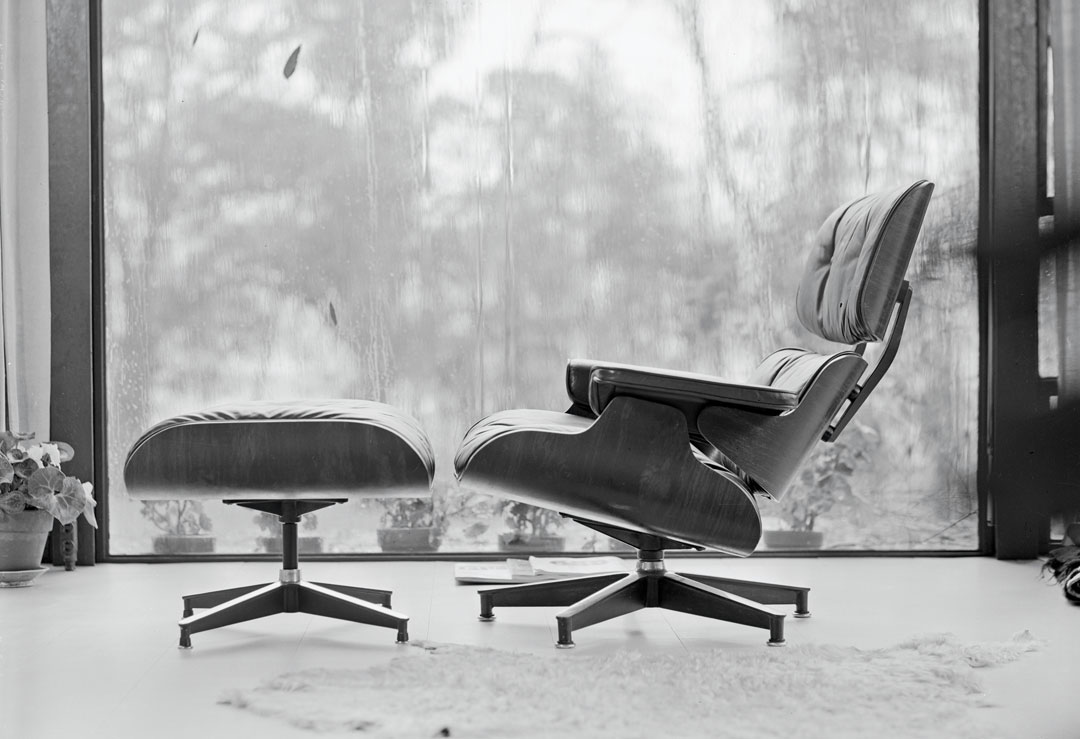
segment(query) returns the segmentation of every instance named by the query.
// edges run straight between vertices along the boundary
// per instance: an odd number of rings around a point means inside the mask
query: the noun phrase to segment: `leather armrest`
[[[598,416],[614,396],[627,395],[679,407],[703,407],[707,405],[721,405],[739,407],[767,414],[778,414],[794,409],[798,404],[798,394],[767,386],[727,382],[713,376],[654,368],[586,360],[572,360],[567,367],[567,384],[571,399],[576,403],[586,402]]]
[[[574,405],[583,408],[589,408],[589,386],[591,382],[591,374],[593,369],[599,366],[612,366],[612,364],[589,359],[571,359],[567,361],[566,374],[566,388],[568,396]]]

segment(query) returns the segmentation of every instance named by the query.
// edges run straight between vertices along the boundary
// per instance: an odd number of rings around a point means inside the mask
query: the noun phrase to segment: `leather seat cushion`
[[[123,473],[130,496],[142,499],[183,498],[202,496],[258,499],[348,497],[359,493],[401,495],[407,487],[415,494],[426,494],[434,474],[434,456],[430,442],[417,422],[391,405],[366,400],[338,399],[334,400],[259,401],[233,403],[166,419],[146,431],[130,448]]]
[[[524,409],[513,409],[494,413],[482,419],[471,427],[461,443],[455,456],[455,471],[460,474],[467,466],[469,461],[478,450],[494,439],[506,434],[524,431],[536,431],[554,433],[577,433],[585,430],[594,423],[594,419],[555,411]]]
[[[472,456],[486,444],[504,435],[524,431],[570,434],[584,432],[597,420],[572,414],[546,410],[514,409],[495,413],[479,421],[468,431],[455,456],[455,470],[460,475],[467,467]],[[711,458],[695,447],[690,445],[693,454],[700,462],[715,471],[731,471],[720,462]]]
[[[835,355],[824,355],[797,348],[786,348],[774,352],[763,359],[751,375],[750,382],[783,389],[798,395],[800,399],[811,385],[813,380],[821,370]]]

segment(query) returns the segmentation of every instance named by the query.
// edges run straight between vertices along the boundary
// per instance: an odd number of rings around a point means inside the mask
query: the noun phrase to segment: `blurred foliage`
[[[510,534],[512,533],[525,540],[535,537],[557,536],[564,522],[563,517],[555,511],[538,507],[517,501],[507,500],[501,502],[498,507]]]
[[[380,526],[394,528],[427,528],[435,526],[435,519],[433,501],[429,498],[399,498],[384,501],[385,509],[380,520]]]
[[[258,511],[252,519],[260,531],[273,537],[277,537],[282,536],[281,522],[280,517],[272,513],[262,511]],[[318,518],[316,513],[308,513],[302,516],[299,526],[301,530],[308,531],[312,531],[316,529],[318,525]]]
[[[201,501],[183,500],[170,500],[168,501],[143,501],[140,509],[143,516],[158,530],[168,535],[183,536],[205,535],[213,530],[213,521],[206,513]]]
[[[855,490],[852,485],[853,474],[861,467],[870,464],[872,453],[880,443],[880,437],[873,428],[853,421],[834,442],[819,445],[778,504],[786,525],[793,531],[813,531],[817,518],[840,508],[854,508],[864,503],[866,497]]]

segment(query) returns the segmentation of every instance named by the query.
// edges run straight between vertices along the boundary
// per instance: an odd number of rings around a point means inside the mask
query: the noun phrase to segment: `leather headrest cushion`
[[[796,296],[797,315],[805,328],[828,340],[848,344],[880,340],[884,337],[934,186],[923,179],[907,187],[862,197],[840,207],[827,218],[819,231]]]

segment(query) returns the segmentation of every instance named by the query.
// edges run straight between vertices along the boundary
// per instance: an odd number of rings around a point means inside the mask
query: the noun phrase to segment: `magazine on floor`
[[[484,584],[489,583],[504,584],[521,583],[570,577],[629,572],[629,566],[626,561],[613,556],[579,557],[531,557],[527,559],[511,558],[504,561],[455,563],[455,581],[461,584]]]

